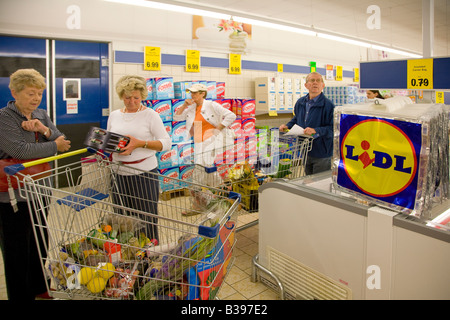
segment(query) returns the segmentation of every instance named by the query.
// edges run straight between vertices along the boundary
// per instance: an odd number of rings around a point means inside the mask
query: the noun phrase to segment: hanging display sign
[[[439,104],[441,103],[444,104],[444,92],[442,91],[436,91],[435,94],[436,95],[435,98],[436,103]]]
[[[316,71],[316,63],[315,61],[311,61],[310,64],[310,71],[311,73]]]
[[[232,74],[241,74],[241,55],[239,54],[229,54],[229,73]]]
[[[333,75],[334,77],[333,72],[334,72],[333,65],[331,65],[327,64],[326,67],[326,80],[333,80]]]
[[[412,210],[415,206],[418,189],[418,170],[420,158],[422,131],[422,125],[418,123],[353,114],[340,114],[340,135],[339,139],[340,155],[337,177],[337,185],[383,202]]]
[[[433,59],[415,59],[413,60],[407,60],[407,89],[433,89]]]
[[[200,51],[196,50],[186,50],[186,60],[185,71],[188,72],[200,72]]]
[[[354,74],[353,81],[355,82],[359,82],[360,78],[359,77],[359,68],[354,68]]]
[[[343,67],[341,66],[336,66],[336,81],[342,81],[343,79]]]
[[[145,48],[144,61],[144,70],[155,71],[160,71],[161,69],[161,52],[160,47],[154,47],[146,46]]]

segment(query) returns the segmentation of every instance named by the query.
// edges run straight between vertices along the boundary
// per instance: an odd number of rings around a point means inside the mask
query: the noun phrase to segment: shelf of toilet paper
[[[361,92],[357,86],[349,85],[347,86],[326,86],[323,91],[324,95],[333,102],[335,106],[341,106],[347,104],[353,104],[362,103],[366,102],[366,96],[365,92]]]
[[[269,113],[272,111],[283,113],[292,113],[295,102],[302,96],[308,93],[308,92],[304,86],[305,78],[296,78],[280,77],[261,77],[255,78],[255,97],[256,111],[261,112]]]
[[[396,211],[421,217],[426,217],[432,207],[449,198],[449,138],[448,134],[449,114],[449,107],[441,104],[415,104],[407,97],[400,96],[384,100],[378,99],[371,103],[340,106],[335,108],[334,129],[333,182],[336,188],[368,202]]]
[[[188,137],[185,121],[172,121],[173,115],[180,106],[184,103],[184,99],[167,99],[165,100],[144,100],[143,102],[146,106],[154,109],[160,116],[163,121],[165,127],[172,139],[173,144],[171,149],[167,151],[157,153],[158,165],[158,170],[162,176],[168,176],[183,179],[187,179],[192,173],[192,169],[186,161],[194,152],[192,139]],[[216,102],[227,108],[237,115],[236,119],[230,127],[236,136],[235,143],[236,152],[244,157],[245,154],[244,148],[248,142],[248,137],[255,137],[255,106],[254,99],[215,99]],[[168,191],[168,184],[161,183],[161,191]]]
[[[191,98],[190,93],[186,91],[189,88],[195,83],[199,83],[205,85],[207,88],[207,99],[219,99],[225,97],[225,82],[211,81],[200,80],[182,81],[174,82],[172,77],[156,77],[154,78],[147,78],[146,81],[148,92],[146,100],[154,100],[177,99],[184,99]]]

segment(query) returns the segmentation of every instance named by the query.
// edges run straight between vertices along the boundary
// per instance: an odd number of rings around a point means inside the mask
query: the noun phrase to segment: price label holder
[[[437,104],[442,104],[440,103],[444,104],[444,91],[436,91],[435,94],[435,100]]]
[[[412,60],[407,60],[407,89],[416,89],[420,90],[427,89],[433,89],[433,59],[416,59]]]
[[[354,68],[354,76],[353,81],[355,82],[359,82],[360,78],[359,73],[359,68]]]
[[[241,55],[239,54],[229,54],[229,74],[241,74]]]
[[[343,67],[341,66],[336,66],[336,81],[342,81],[343,79]]]
[[[160,71],[161,69],[161,51],[159,47],[152,47],[146,46],[145,48],[144,61],[144,70],[156,71]]]
[[[185,71],[188,72],[200,72],[200,51],[196,50],[186,50],[186,62]]]

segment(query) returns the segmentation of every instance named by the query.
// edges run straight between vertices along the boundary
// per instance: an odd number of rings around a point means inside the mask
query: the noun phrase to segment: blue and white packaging
[[[207,81],[206,88],[207,86],[207,94],[206,98],[209,99],[217,99],[216,88],[216,81]]]
[[[165,151],[157,152],[156,154],[158,162],[158,168],[161,169],[173,167],[175,167],[179,165],[178,156],[178,146],[176,145],[172,145],[171,149]]]
[[[172,101],[171,99],[168,99],[164,100],[153,100],[151,101],[153,110],[155,110],[160,116],[163,122],[170,121],[174,120],[173,119],[172,106]]]
[[[194,162],[194,145],[191,140],[187,142],[182,142],[177,144],[178,146],[178,161],[180,166],[183,165],[193,164]]]
[[[153,80],[153,89],[152,87],[153,95],[153,99],[156,100],[173,99],[174,97],[174,89],[173,78],[171,77],[166,77],[164,78],[152,78]]]
[[[174,98],[177,99],[189,99],[192,97],[191,96],[190,92],[186,92],[187,89],[191,87],[191,82],[189,81],[177,81],[179,82],[174,82]]]
[[[162,192],[179,189],[182,188],[181,184],[176,180],[170,178],[179,179],[179,167],[173,167],[171,168],[158,169],[159,174],[160,190]]]
[[[173,121],[172,124],[172,142],[175,142],[173,143],[188,141],[188,135],[189,137],[186,127],[186,121]]]
[[[154,79],[152,78],[147,78],[146,81],[147,88],[148,92],[146,100],[153,100],[153,91]]]
[[[195,166],[193,165],[183,165],[179,167],[179,179],[180,179],[186,182],[192,182],[193,180],[193,175]],[[182,183],[183,188],[184,187],[186,187],[189,185],[186,183]]]

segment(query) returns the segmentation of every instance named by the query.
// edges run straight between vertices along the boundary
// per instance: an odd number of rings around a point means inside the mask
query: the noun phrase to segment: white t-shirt
[[[120,110],[116,110],[111,113],[108,119],[107,126],[107,130],[122,135],[129,135],[141,140],[158,140],[162,143],[163,151],[170,150],[172,143],[171,137],[168,134],[158,113],[150,108],[146,107],[145,109],[136,113],[124,113]],[[155,150],[140,148],[136,148],[131,155],[121,155],[118,153],[112,153],[113,161],[131,162],[145,159],[144,161],[134,164],[124,164],[126,166],[148,171],[156,168],[158,164]],[[122,166],[118,174],[129,175],[137,173],[134,171],[126,170]]]

